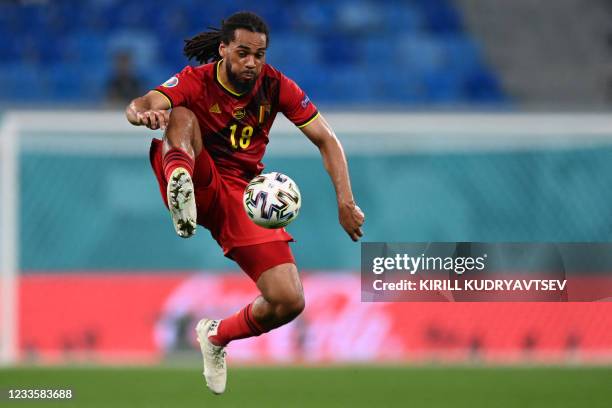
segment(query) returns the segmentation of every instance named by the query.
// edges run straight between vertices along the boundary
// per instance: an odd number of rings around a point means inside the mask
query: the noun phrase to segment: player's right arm
[[[153,90],[142,96],[135,99],[130,102],[125,111],[127,119],[132,125],[139,126],[145,126],[153,130],[160,129],[165,129],[168,123],[169,119],[171,105],[167,97],[157,91]]]
[[[203,92],[202,85],[202,74],[191,66],[187,66],[180,72],[170,78],[165,82],[143,96],[135,99],[130,103],[126,109],[126,117],[131,124],[138,126],[142,125],[154,130],[159,129],[165,129],[168,124],[170,115],[170,109],[179,106],[189,106],[195,97],[199,95]]]

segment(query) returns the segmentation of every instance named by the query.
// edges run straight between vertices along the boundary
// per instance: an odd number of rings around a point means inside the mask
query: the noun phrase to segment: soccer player
[[[134,125],[165,130],[163,140],[153,139],[150,151],[150,159],[165,203],[170,211],[174,227],[179,237],[188,238],[196,232],[196,223],[207,228],[221,247],[225,255],[236,262],[256,284],[262,294],[236,314],[221,320],[202,319],[195,328],[203,356],[204,374],[208,387],[216,394],[224,392],[226,384],[225,347],[230,341],[260,335],[290,322],[302,312],[305,304],[302,286],[288,242],[293,238],[283,229],[265,229],[254,224],[243,209],[242,196],[247,183],[263,170],[262,160],[269,137],[269,132],[277,113],[281,112],[299,128],[319,149],[326,169],[335,188],[340,224],[355,242],[362,236],[363,213],[354,201],[345,156],[342,148],[332,129],[307,96],[294,82],[266,63],[266,52],[269,41],[268,29],[264,21],[254,13],[240,12],[223,21],[221,29],[204,32],[185,42],[184,54],[204,65],[196,67],[188,66],[154,90],[132,101],[126,109],[127,120]]]

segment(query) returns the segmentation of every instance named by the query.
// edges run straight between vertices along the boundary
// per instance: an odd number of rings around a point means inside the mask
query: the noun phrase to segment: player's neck
[[[222,59],[218,66],[217,74],[217,78],[220,83],[226,88],[230,90],[236,94],[242,94],[236,90],[232,85],[228,78],[225,63],[224,59],[223,61]]]

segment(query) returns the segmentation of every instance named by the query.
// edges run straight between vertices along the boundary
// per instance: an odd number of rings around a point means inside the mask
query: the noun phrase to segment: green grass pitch
[[[206,389],[199,368],[103,368],[97,367],[0,369],[0,406],[21,408],[30,407],[177,407],[313,407],[317,408],[330,407],[522,407],[610,407],[612,402],[612,367],[448,367],[444,366],[402,367],[365,366],[334,367],[292,367],[230,368],[227,392],[220,396],[213,395]],[[72,401],[16,401],[6,399],[9,388],[71,388],[75,395]]]

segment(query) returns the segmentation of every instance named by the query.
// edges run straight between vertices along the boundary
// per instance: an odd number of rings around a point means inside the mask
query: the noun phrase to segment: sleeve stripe
[[[312,122],[319,116],[319,112],[317,110],[312,116],[303,123],[301,124],[297,124],[295,125],[299,128],[302,128],[306,126]]]
[[[154,91],[159,93],[167,99],[170,105],[170,108],[173,108],[173,103],[170,97],[162,91],[158,89],[154,89]]]

